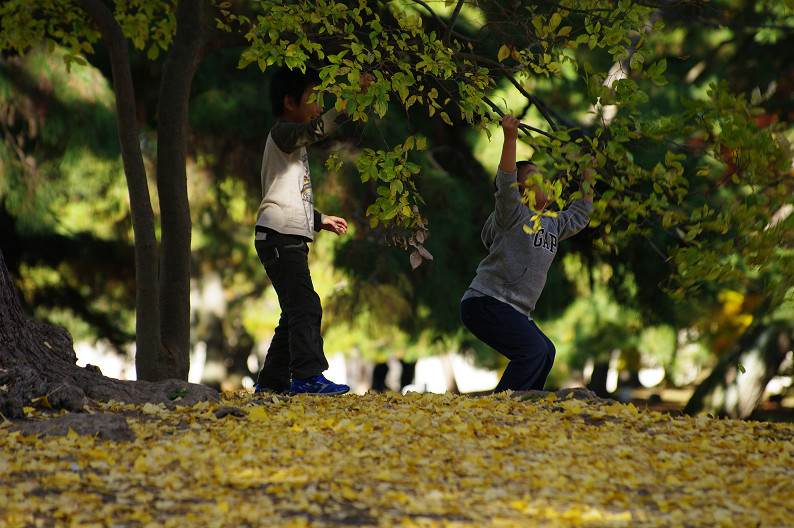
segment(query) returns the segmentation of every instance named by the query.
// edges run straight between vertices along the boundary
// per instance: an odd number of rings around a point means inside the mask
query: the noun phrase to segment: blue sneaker
[[[293,379],[290,389],[290,392],[294,394],[310,394],[335,395],[347,393],[351,388],[343,384],[336,384],[328,380],[321,374],[318,376],[301,380]]]

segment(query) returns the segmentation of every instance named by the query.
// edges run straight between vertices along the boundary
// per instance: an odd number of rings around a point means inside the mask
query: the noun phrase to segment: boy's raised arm
[[[583,170],[580,179],[580,190],[584,199],[592,203],[594,196],[594,182],[592,177],[596,172],[595,168],[588,168]],[[594,157],[590,156],[590,167],[596,167],[596,161]],[[585,185],[586,182],[589,185]]]
[[[520,203],[521,198],[520,193],[516,185],[517,177],[516,154],[516,142],[518,135],[519,120],[511,115],[505,115],[502,120],[502,124],[504,135],[504,142],[496,179],[497,189],[495,196],[495,220],[502,225],[507,225]]]
[[[510,173],[516,170],[516,142],[518,135],[518,127],[520,123],[518,119],[513,116],[508,114],[503,117],[502,122],[502,126],[504,134],[504,141],[499,168],[504,172]]]
[[[596,171],[596,162],[595,158],[591,156],[587,156],[590,165],[582,171],[579,177],[580,183],[579,190],[582,194],[582,198],[572,202],[557,214],[557,223],[559,227],[558,234],[560,241],[579,232],[588,224],[590,216],[593,210],[594,188],[594,183],[593,176]],[[573,160],[575,156],[571,155],[569,159]]]
[[[332,108],[317,118],[305,123],[279,121],[270,132],[275,143],[282,151],[290,153],[302,147],[308,146],[328,136],[340,125],[348,120],[347,115],[339,112]]]

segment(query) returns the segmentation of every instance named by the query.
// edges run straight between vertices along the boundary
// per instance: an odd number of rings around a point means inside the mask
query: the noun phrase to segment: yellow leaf
[[[349,487],[344,487],[342,490],[342,497],[348,500],[356,500],[358,497],[358,493],[356,493],[356,491]]]
[[[137,472],[142,473],[146,471],[147,467],[146,459],[142,456],[138,456],[135,460],[133,464],[133,470]]]
[[[142,411],[147,414],[159,414],[165,409],[150,403],[147,403],[143,405]]]
[[[248,413],[248,417],[250,420],[264,422],[270,421],[270,417],[266,409],[260,406],[261,407],[256,407]]]
[[[32,403],[39,404],[44,407],[50,409],[52,409],[52,407],[48,400],[47,395],[43,395],[45,396],[38,397],[31,400]]]
[[[507,57],[511,55],[511,51],[510,47],[505,44],[503,45],[502,45],[498,53],[498,59],[500,62],[507,58]]]
[[[215,414],[210,410],[207,410],[207,411],[199,415],[198,417],[202,419],[216,420],[217,418]]]

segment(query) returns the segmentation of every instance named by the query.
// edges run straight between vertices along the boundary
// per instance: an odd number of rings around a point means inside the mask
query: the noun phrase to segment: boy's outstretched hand
[[[371,83],[375,81],[376,79],[374,75],[370,73],[365,73],[360,76],[359,80],[360,90],[361,93],[366,93]]]
[[[502,118],[502,127],[505,135],[505,139],[517,139],[518,135],[518,129],[520,122],[515,116],[508,114]]]
[[[518,135],[518,129],[520,122],[517,118],[512,115],[508,114],[502,118],[502,125],[504,136],[504,142],[499,167],[504,172],[511,172],[516,171],[516,142]]]
[[[346,233],[347,229],[347,224],[346,220],[340,217],[332,216],[326,216],[322,219],[320,228],[326,230],[334,232],[338,235]]]

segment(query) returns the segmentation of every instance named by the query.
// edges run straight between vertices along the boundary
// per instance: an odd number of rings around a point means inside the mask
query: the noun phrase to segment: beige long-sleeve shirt
[[[315,216],[322,216],[314,210],[314,201],[306,146],[316,142],[330,135],[337,127],[348,119],[347,115],[332,109],[308,123],[298,123],[278,121],[268,135],[263,157],[261,176],[263,198],[258,209],[256,225],[271,229],[282,234],[301,236],[313,240],[315,231],[319,230],[319,219],[315,222]]]

